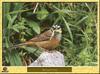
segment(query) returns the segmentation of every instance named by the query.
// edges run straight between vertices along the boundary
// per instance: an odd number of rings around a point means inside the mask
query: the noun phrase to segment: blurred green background
[[[32,62],[37,59],[42,52],[40,49],[32,48],[30,47],[16,48],[12,50],[10,50],[10,47],[14,45],[19,44],[26,41],[39,34],[49,29],[52,25],[56,24],[61,26],[63,32],[62,33],[62,39],[60,45],[55,49],[57,50],[64,54],[66,67],[67,66],[96,66],[97,64],[97,3],[55,3],[17,3],[11,2],[13,3],[3,3],[3,52],[2,52],[3,54],[2,59],[3,57],[2,64],[4,66],[24,66],[28,65]]]

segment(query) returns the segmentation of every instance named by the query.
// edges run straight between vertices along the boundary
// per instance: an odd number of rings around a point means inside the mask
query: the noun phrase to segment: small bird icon
[[[15,48],[25,45],[25,46],[29,46],[33,47],[36,46],[42,48],[46,50],[50,50],[56,48],[59,44],[61,40],[62,35],[62,31],[60,26],[58,25],[53,25],[50,29],[40,34],[25,42],[14,46]]]

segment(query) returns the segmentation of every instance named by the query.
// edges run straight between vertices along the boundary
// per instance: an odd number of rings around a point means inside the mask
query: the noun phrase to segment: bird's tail
[[[15,48],[20,48],[20,47],[25,45],[25,43],[20,43],[22,44],[19,44],[9,47],[10,51],[11,50]]]
[[[35,44],[34,42],[27,42],[19,44],[18,44],[11,47],[10,46],[10,50],[16,48],[20,48],[21,46],[28,45],[34,45],[32,44],[36,45]]]

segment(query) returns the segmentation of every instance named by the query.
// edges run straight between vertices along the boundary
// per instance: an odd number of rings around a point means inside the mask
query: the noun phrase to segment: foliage
[[[97,18],[97,3],[39,3],[37,7],[37,9],[36,7],[37,3],[3,3],[3,65],[12,66],[28,65],[29,64],[36,59],[40,55],[41,51],[41,49],[33,48],[30,47],[16,48],[12,50],[10,50],[10,47],[14,45],[18,44],[30,39],[35,36],[39,34],[45,30],[49,28],[54,24],[61,25],[63,33],[62,32],[62,37],[61,44],[55,49],[63,53],[65,57],[65,62],[66,66],[93,66],[97,65]],[[34,9],[36,9],[34,13]]]

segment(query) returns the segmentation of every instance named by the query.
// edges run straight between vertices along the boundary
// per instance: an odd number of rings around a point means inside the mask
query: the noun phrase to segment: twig
[[[37,8],[39,4],[40,3],[37,3],[34,9],[33,13],[35,13]]]

